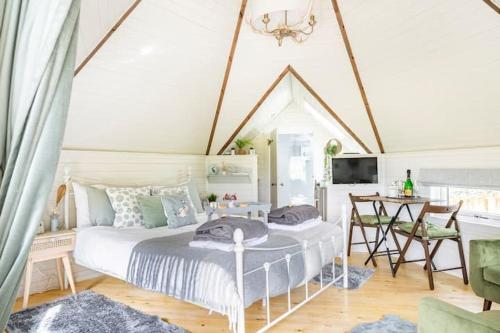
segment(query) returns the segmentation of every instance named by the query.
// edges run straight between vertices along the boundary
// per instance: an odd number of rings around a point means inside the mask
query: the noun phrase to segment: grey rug
[[[157,333],[188,333],[184,329],[163,322],[159,317],[147,315],[122,304],[90,291],[85,291],[73,296],[69,296],[35,307],[26,309],[11,315],[7,327],[7,332],[11,333],[30,332],[59,333],[88,333],[92,332],[109,333],[115,332],[126,333],[130,332]]]
[[[396,315],[385,315],[381,320],[374,322],[361,324],[352,329],[349,333],[412,333],[417,333],[417,326],[413,323],[403,319]]]
[[[368,268],[348,265],[348,289],[357,289],[361,287],[371,277],[375,270]],[[323,267],[323,283],[327,283],[331,282],[334,278],[332,272],[332,264],[329,264]],[[339,276],[342,272],[342,266],[338,264],[335,264],[335,276]],[[343,288],[343,283],[342,278],[333,285],[339,288]],[[320,283],[320,277],[319,275],[314,278],[315,282]]]

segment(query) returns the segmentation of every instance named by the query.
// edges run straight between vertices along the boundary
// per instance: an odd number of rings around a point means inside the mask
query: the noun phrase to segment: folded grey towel
[[[317,208],[311,205],[300,205],[296,206],[287,206],[272,210],[268,215],[268,223],[274,223],[288,225],[297,225],[309,220],[317,218],[319,216],[319,212]]]
[[[263,237],[268,234],[268,228],[266,224],[258,220],[254,220],[240,217],[224,217],[204,223],[196,229],[193,240],[198,241],[212,241],[226,243],[234,243],[233,236],[235,230],[239,228],[243,231],[244,236],[244,240],[259,238]]]

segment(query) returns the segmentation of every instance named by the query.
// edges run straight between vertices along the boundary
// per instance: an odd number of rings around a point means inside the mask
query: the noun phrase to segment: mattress
[[[129,260],[134,247],[142,241],[149,239],[170,236],[187,232],[194,231],[198,226],[206,221],[206,214],[197,214],[198,224],[191,225],[171,230],[167,227],[161,227],[152,229],[138,228],[117,228],[106,226],[95,226],[76,229],[76,241],[74,254],[75,262],[80,265],[126,281]],[[305,255],[307,281],[319,273],[322,266],[332,261],[342,251],[342,230],[337,224],[326,222],[312,228],[298,232],[286,230],[269,230],[270,234],[277,234],[291,237],[300,242],[307,241],[308,245]],[[320,251],[317,241],[322,241],[323,245]]]

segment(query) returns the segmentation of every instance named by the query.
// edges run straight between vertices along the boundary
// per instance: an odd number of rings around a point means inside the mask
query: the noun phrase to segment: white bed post
[[[64,171],[64,176],[63,176],[66,189],[65,191],[64,200],[64,220],[65,228],[68,229],[70,228],[69,223],[69,202],[70,182],[70,171],[69,167],[65,167],[63,173]]]
[[[236,262],[236,280],[238,293],[240,297],[240,305],[238,309],[237,322],[236,333],[245,333],[245,315],[244,292],[244,281],[243,258],[244,247],[243,245],[244,235],[241,229],[236,229],[233,236],[235,243],[234,249]]]
[[[348,246],[347,242],[348,238],[347,215],[346,205],[342,205],[341,219],[343,236],[343,245],[342,256],[343,278],[343,287],[347,289],[348,287],[348,259],[347,254],[348,250]]]

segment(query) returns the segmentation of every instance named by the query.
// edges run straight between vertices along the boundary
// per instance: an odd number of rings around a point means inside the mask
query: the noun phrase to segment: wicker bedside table
[[[28,258],[25,275],[25,285],[23,301],[23,308],[26,308],[28,304],[30,292],[30,287],[32,276],[34,263],[55,259],[56,261],[59,284],[61,290],[64,290],[64,281],[62,269],[64,268],[72,293],[76,293],[73,276],[70,263],[69,253],[74,250],[75,242],[75,232],[71,230],[62,230],[64,231],[51,232],[40,234],[36,236],[32,245]]]

